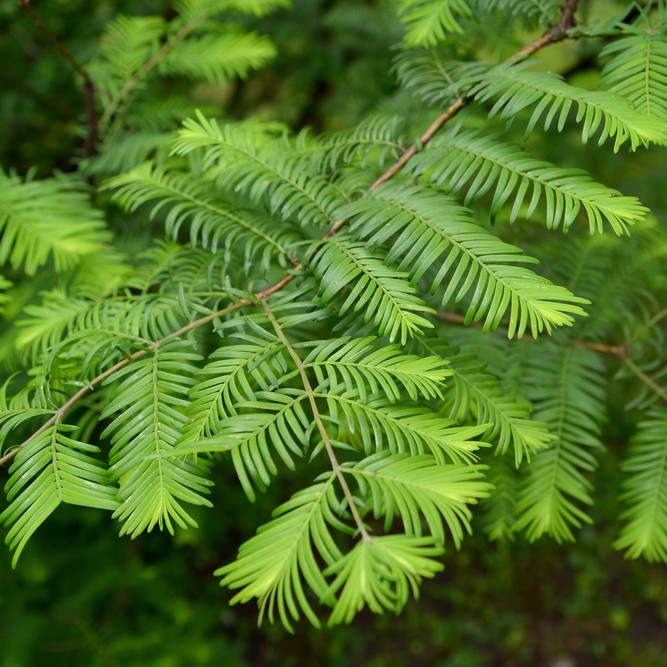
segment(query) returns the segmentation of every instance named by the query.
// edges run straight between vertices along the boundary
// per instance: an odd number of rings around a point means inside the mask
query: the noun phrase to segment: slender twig
[[[620,359],[625,361],[627,356],[628,344],[624,343],[617,345],[612,345],[582,340],[574,340],[573,343],[575,346],[610,355],[616,356]]]
[[[370,186],[370,190],[374,190],[400,172],[408,161],[428,144],[439,130],[463,109],[471,100],[465,92],[457,98],[427,129],[417,141],[404,151],[397,161],[393,164]],[[559,22],[555,24],[541,37],[515,53],[506,60],[506,62],[515,62],[526,59],[545,47],[565,39],[569,36],[569,31],[577,25],[574,16],[579,0],[566,0]]]
[[[95,88],[93,82],[88,73],[84,68],[55,36],[49,29],[31,4],[31,0],[19,0],[19,4],[32,18],[35,24],[49,40],[56,49],[82,78],[84,83],[84,91],[86,114],[86,122],[88,130],[84,148],[86,157],[93,157],[96,153],[98,133],[97,115],[95,105]]]
[[[248,299],[242,299],[232,304],[215,312],[193,321],[153,343],[147,348],[136,352],[124,358],[92,379],[71,397],[35,432],[17,447],[0,458],[0,466],[14,457],[18,451],[30,443],[62,417],[83,397],[89,393],[99,384],[107,378],[134,361],[159,348],[159,346],[168,340],[182,335],[217,318],[251,303]]]
[[[648,375],[641,370],[629,357],[624,359],[625,365],[631,370],[633,374],[645,384],[657,395],[664,401],[667,403],[667,392]]]
[[[334,448],[319,411],[314,391],[310,382],[303,362],[287,338],[281,326],[275,317],[266,300],[260,299],[261,304],[265,311],[277,335],[292,358],[297,368],[310,403],[314,418],[321,436],[333,470],[340,484],[356,525],[363,540],[369,542],[373,541],[367,531],[359,512],[353,495],[342,472],[341,467],[337,459]]]
[[[192,330],[224,314],[243,307],[257,305],[257,302],[244,298],[217,312],[194,321],[153,344],[149,349],[140,351],[124,359],[92,380],[67,401],[41,428],[20,445],[0,458],[0,465],[11,459],[22,448],[49,427],[97,384],[132,361],[145,355],[149,351],[158,347],[162,342]],[[418,142],[406,150],[397,161],[390,166],[370,188],[372,190],[395,176],[418,150],[430,141],[435,134],[467,104],[468,98],[464,95],[459,98],[429,126]],[[566,0],[559,22],[553,26],[541,37],[511,56],[508,60],[524,59],[545,47],[569,37],[569,30],[576,25],[574,14],[578,4],[577,0]],[[101,123],[102,125],[116,113],[124,96],[128,94],[135,85],[167,55],[174,45],[195,28],[196,24],[188,24],[175,37],[164,45],[125,85],[114,101],[106,110]],[[293,272],[286,275],[276,283],[255,294],[256,299],[261,303],[293,281],[304,263],[300,262],[294,267]],[[323,237],[327,239],[333,236],[346,224],[346,220],[337,220]],[[29,5],[28,0],[19,0],[23,3]]]

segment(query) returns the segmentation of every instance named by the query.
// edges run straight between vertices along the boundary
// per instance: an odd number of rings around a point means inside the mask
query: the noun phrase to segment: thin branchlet
[[[31,17],[36,25],[63,57],[83,79],[86,115],[87,133],[84,150],[86,157],[92,157],[97,153],[98,130],[98,122],[96,108],[95,89],[94,84],[86,69],[81,65],[71,53],[57,38],[51,31],[31,4],[31,0],[19,0],[19,4]]]
[[[372,541],[357,507],[355,499],[343,474],[330,438],[320,414],[314,391],[310,382],[303,362],[289,341],[282,328],[265,299],[259,300],[276,334],[283,344],[297,367],[302,383],[310,404],[313,415],[334,473],[341,487],[362,540],[368,542]]]

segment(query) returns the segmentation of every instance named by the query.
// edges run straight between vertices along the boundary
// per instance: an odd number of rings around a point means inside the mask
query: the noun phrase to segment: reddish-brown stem
[[[83,79],[86,115],[86,123],[88,130],[84,148],[86,158],[96,155],[97,145],[97,115],[95,105],[95,90],[94,85],[88,73],[49,29],[31,4],[31,0],[19,0],[19,4],[32,18],[34,23],[42,32],[57,50]]]
[[[598,352],[615,356],[622,360],[627,359],[627,344],[612,345],[581,340],[574,340],[573,345]]]
[[[455,116],[469,103],[470,99],[466,94],[462,94],[432,123],[417,141],[404,151],[397,161],[393,164],[371,185],[369,189],[374,190],[400,172],[407,162],[425,146],[429,143],[438,131]],[[506,62],[514,62],[526,59],[547,46],[567,38],[570,30],[577,24],[574,15],[579,0],[567,0],[564,5],[560,20],[555,24],[541,37],[509,57]]]

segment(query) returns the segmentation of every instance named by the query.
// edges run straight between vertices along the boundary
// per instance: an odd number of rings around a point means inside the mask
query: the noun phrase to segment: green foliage
[[[623,500],[630,506],[621,516],[626,522],[616,543],[616,548],[627,549],[628,557],[637,558],[644,555],[649,561],[665,561],[667,555],[665,537],[665,504],[667,500],[667,467],[665,442],[667,438],[667,424],[665,409],[650,412],[650,419],[639,423],[638,429],[623,467],[628,476],[624,484]]]
[[[372,245],[381,243],[393,236],[397,237],[387,256],[388,263],[396,262],[401,270],[408,269],[413,280],[420,280],[435,263],[440,267],[431,284],[432,293],[444,284],[446,288],[440,302],[445,306],[450,300],[459,301],[474,289],[472,298],[466,314],[466,323],[484,320],[484,331],[497,328],[509,308],[509,336],[522,336],[528,327],[534,337],[544,330],[550,332],[553,326],[569,325],[574,321],[570,314],[584,315],[584,311],[576,304],[586,302],[520,265],[537,262],[534,258],[524,255],[520,248],[501,241],[478,225],[468,211],[449,198],[427,188],[386,186],[380,187],[368,197],[346,207],[344,215],[352,217],[351,229]]]
[[[243,494],[257,505],[250,522],[232,526],[239,555],[216,571],[236,603],[257,600],[262,617],[293,630],[303,617],[319,628],[325,607],[329,625],[351,622],[360,610],[400,612],[478,525],[491,540],[550,537],[567,542],[592,518],[596,496],[621,483],[622,525],[615,547],[651,561],[667,561],[667,505],[665,501],[665,323],[667,238],[659,161],[643,149],[667,143],[663,5],[604,19],[608,44],[590,40],[585,51],[555,43],[597,34],[599,20],[574,28],[576,3],[403,0],[381,11],[392,33],[405,32],[396,66],[402,89],[352,127],[320,133],[283,124],[253,96],[275,95],[272,74],[252,75],[278,54],[265,29],[281,25],[283,0],[181,0],[169,12],[115,17],[84,64],[94,84],[98,117],[79,132],[99,131],[98,144],[71,175],[37,179],[0,172],[0,309],[3,319],[0,362],[7,375],[0,397],[0,463],[10,463],[1,518],[15,563],[33,535],[62,504],[109,510],[121,533],[139,539],[156,527],[188,541],[214,503],[213,480],[220,483],[224,511]],[[596,75],[580,78],[590,89],[538,68],[534,54],[549,45]],[[619,451],[624,482],[600,480],[598,458]],[[500,62],[484,42],[489,29],[503,36],[498,52],[515,54]],[[434,122],[428,104],[449,106]],[[257,108],[250,118],[238,118],[247,101]],[[510,124],[524,128],[524,148]],[[409,149],[405,136],[421,136]]]
[[[571,110],[576,109],[575,121],[582,124],[581,136],[584,143],[599,132],[598,144],[614,139],[614,153],[625,143],[629,141],[632,150],[650,143],[664,144],[667,139],[663,123],[660,119],[637,110],[628,99],[601,91],[590,91],[570,85],[554,74],[529,70],[530,63],[522,62],[515,64],[501,64],[479,77],[483,80],[471,88],[470,95],[480,102],[498,98],[490,111],[490,116],[498,113],[501,118],[512,118],[525,108],[537,103],[526,126],[526,135],[530,134],[544,116],[543,126],[545,131],[555,124],[557,130],[562,132]]]
[[[667,41],[662,33],[629,28],[630,35],[609,44],[601,53],[601,57],[613,55],[602,71],[600,85],[610,91],[630,100],[636,109],[644,113],[664,117],[667,113]]]
[[[15,550],[13,564],[17,561],[28,540],[34,532],[57,508],[61,503],[66,503],[115,511],[119,504],[109,473],[104,464],[90,455],[100,451],[99,447],[75,440],[64,434],[77,428],[57,422],[44,430],[22,448],[11,467],[12,476],[5,489],[10,504],[0,516],[0,520],[12,526],[7,535],[6,540],[11,549]]]
[[[76,265],[84,255],[93,253],[111,238],[105,229],[102,213],[90,205],[88,199],[78,183],[54,179],[22,182],[18,177],[0,172],[0,230],[2,237],[0,244],[0,262],[28,275],[34,275],[39,268],[51,260],[56,272],[61,272]]]
[[[617,234],[627,233],[629,226],[641,221],[648,211],[635,197],[627,197],[616,191],[594,182],[586,172],[580,169],[567,169],[530,157],[522,147],[501,142],[496,136],[485,136],[477,132],[460,131],[439,137],[427,150],[416,156],[411,165],[416,177],[426,173],[437,188],[445,185],[449,191],[458,192],[467,188],[465,203],[473,201],[495,188],[490,209],[491,215],[495,216],[511,198],[512,204],[509,221],[514,222],[519,216],[530,219],[541,200],[546,204],[545,219],[547,228],[556,229],[562,225],[565,232],[574,222],[581,210],[586,214],[591,232],[602,232],[605,220]],[[526,197],[530,196],[528,207],[524,208]]]

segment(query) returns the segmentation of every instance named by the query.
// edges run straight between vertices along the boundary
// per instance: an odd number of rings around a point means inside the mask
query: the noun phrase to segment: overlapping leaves
[[[628,141],[632,150],[651,143],[664,144],[667,140],[667,132],[661,120],[635,109],[627,99],[602,91],[590,91],[570,85],[556,74],[528,70],[530,63],[501,64],[481,76],[481,80],[472,87],[469,94],[480,102],[496,100],[490,111],[490,115],[499,114],[501,118],[513,119],[524,109],[535,106],[526,127],[526,134],[530,134],[542,118],[545,131],[554,126],[561,132],[572,110],[576,110],[575,121],[582,124],[582,138],[584,142],[598,134],[598,144],[612,139],[615,152]]]
[[[103,463],[92,455],[101,451],[99,447],[75,439],[66,434],[76,432],[76,428],[59,420],[38,434],[19,450],[10,469],[10,477],[4,488],[9,504],[0,516],[0,522],[10,526],[5,541],[14,552],[13,562],[14,566],[29,538],[50,515],[63,503],[112,510],[118,508],[117,491],[109,471]]]
[[[119,482],[118,500],[120,504],[113,515],[123,523],[121,533],[135,537],[140,533],[158,526],[173,532],[174,524],[183,527],[197,524],[183,504],[211,505],[204,496],[211,485],[204,466],[191,458],[177,458],[173,455],[175,444],[186,420],[184,409],[187,404],[187,391],[193,383],[194,363],[200,357],[192,351],[192,342],[182,340],[171,340],[163,343],[134,363],[126,366],[112,376],[114,396],[102,413],[102,419],[115,416],[101,437],[110,436],[113,445],[109,457],[113,478]]]
[[[379,188],[364,199],[347,206],[343,213],[351,218],[350,225],[355,234],[367,240],[368,245],[383,244],[392,238],[392,245],[386,257],[387,264],[397,263],[399,270],[408,271],[414,281],[419,280],[433,267],[438,270],[431,283],[431,291],[445,287],[441,300],[444,305],[451,300],[458,301],[471,294],[465,322],[484,320],[484,331],[497,328],[509,310],[508,336],[522,336],[527,329],[535,336],[544,331],[551,332],[554,327],[573,324],[573,315],[585,314],[579,305],[587,302],[522,266],[537,261],[526,255],[517,247],[504,242],[478,225],[468,211],[446,196],[429,189],[388,184]]]
[[[519,216],[529,218],[536,210],[540,201],[545,203],[545,222],[548,229],[556,229],[561,225],[566,232],[581,212],[587,216],[590,231],[602,232],[606,221],[617,234],[627,233],[629,227],[643,220],[648,210],[634,197],[623,196],[617,191],[594,182],[588,173],[580,169],[565,168],[531,157],[519,146],[500,141],[498,136],[472,131],[449,132],[432,142],[428,150],[416,155],[410,163],[411,169],[416,176],[426,173],[433,184],[455,192],[464,191],[466,204],[492,191],[491,214],[496,215],[503,206],[511,204],[509,219],[513,223]]]

